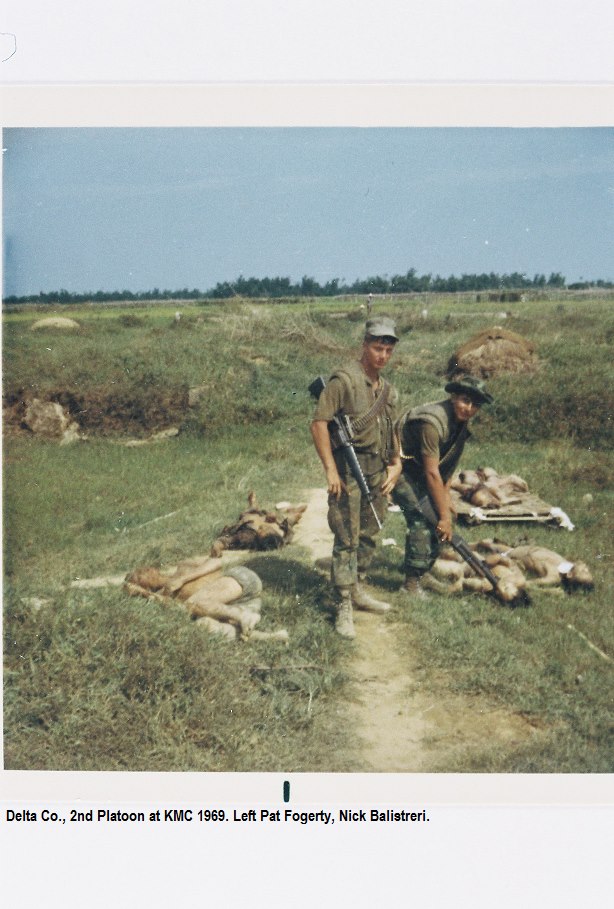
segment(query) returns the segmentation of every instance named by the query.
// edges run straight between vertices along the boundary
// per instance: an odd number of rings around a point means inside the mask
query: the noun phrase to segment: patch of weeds
[[[182,609],[166,609],[158,604],[127,598],[118,591],[71,595],[63,602],[36,613],[14,600],[5,606],[5,766],[32,769],[233,770],[312,769],[333,764],[332,731],[319,704],[331,689],[334,673],[322,671],[318,664],[332,634],[328,630],[307,650],[304,642],[284,648],[279,645],[233,644],[208,634],[188,619]],[[279,603],[273,611],[288,615],[289,604]]]
[[[610,444],[612,436],[612,421],[614,417],[614,392],[607,388],[596,388],[591,381],[584,388],[567,391],[562,386],[548,387],[544,384],[536,386],[532,382],[507,397],[498,395],[494,405],[480,415],[486,432],[497,433],[500,437],[517,441],[530,442],[540,439],[569,439],[595,449],[603,449]]]
[[[363,322],[367,319],[366,309],[356,308],[351,310],[345,314],[345,318],[350,322]]]
[[[202,322],[202,318],[195,315],[190,315],[180,314],[180,319],[173,318],[169,326],[171,330],[180,331],[188,331],[194,329]]]
[[[613,482],[613,469],[612,460],[610,456],[600,452],[595,452],[592,463],[568,468],[567,478],[573,483],[578,483],[585,484],[595,489],[603,490],[612,488]]]
[[[118,316],[117,323],[123,328],[139,328],[146,324],[145,320],[144,318],[133,313],[125,313]]]

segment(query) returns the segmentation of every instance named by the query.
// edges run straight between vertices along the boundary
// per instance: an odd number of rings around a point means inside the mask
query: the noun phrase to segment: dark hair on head
[[[390,336],[376,336],[368,334],[365,334],[364,339],[364,343],[371,343],[377,341],[388,344],[395,345],[397,344],[397,339]]]
[[[470,391],[462,390],[463,391],[451,392],[449,393],[451,397],[456,398],[466,398],[470,400],[475,406],[480,407],[485,403],[483,399],[471,393]]]
[[[592,581],[584,583],[572,577],[570,578],[568,574],[561,574],[561,586],[566,593],[592,591],[594,588],[594,584]]]

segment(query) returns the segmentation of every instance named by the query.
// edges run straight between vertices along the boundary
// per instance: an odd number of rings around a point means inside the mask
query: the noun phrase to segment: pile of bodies
[[[475,470],[462,470],[453,477],[451,484],[451,496],[453,505],[459,517],[471,524],[502,521],[509,522],[533,522],[546,523],[573,531],[574,526],[567,515],[559,507],[551,505],[529,490],[528,485],[523,478],[515,474],[500,475],[491,467],[479,467]]]
[[[501,541],[485,539],[469,545],[490,569],[498,582],[495,594],[501,601],[513,604],[528,602],[528,594],[533,590],[588,590],[593,588],[593,579],[587,564],[581,561],[572,562],[553,551],[541,546],[528,544],[513,547]],[[421,580],[423,587],[441,594],[459,594],[467,591],[492,592],[492,586],[488,579],[478,576],[453,549],[445,548],[430,570]]]
[[[307,506],[280,502],[273,511],[258,508],[253,491],[248,498],[248,509],[241,513],[237,522],[224,528],[212,547],[209,555],[192,557],[181,562],[176,569],[165,573],[154,567],[140,567],[127,575],[123,586],[127,593],[153,599],[166,605],[181,604],[190,616],[210,631],[234,639],[273,640],[288,643],[288,632],[284,629],[273,632],[262,632],[254,628],[261,618],[261,602],[262,582],[256,573],[243,565],[223,566],[221,556],[224,550],[249,550],[264,551],[277,549],[290,541],[293,527],[300,519]]]
[[[459,493],[463,500],[477,507],[484,508],[499,508],[505,505],[516,504],[521,502],[523,495],[529,492],[528,484],[517,474],[499,475],[495,469],[486,467],[473,470],[460,471],[452,480],[451,489]]]

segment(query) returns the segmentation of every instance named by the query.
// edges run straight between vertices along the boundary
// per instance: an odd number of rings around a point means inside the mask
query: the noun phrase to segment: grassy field
[[[364,318],[359,302],[336,299],[287,303],[232,302],[116,309],[89,307],[15,311],[4,315],[4,729],[5,767],[16,769],[250,770],[329,771],[355,769],[352,732],[344,720],[349,647],[332,632],[323,584],[306,553],[282,551],[250,560],[266,584],[262,628],[288,627],[290,647],[269,643],[236,646],[209,636],[176,612],[125,596],[119,589],[79,591],[68,587],[71,579],[123,573],[141,563],[168,565],[191,554],[207,552],[218,531],[240,513],[252,488],[262,504],[300,500],[303,489],[324,484],[309,434],[309,381],[359,349]],[[526,717],[545,733],[513,755],[488,743],[470,765],[436,767],[442,771],[607,772],[614,770],[614,666],[586,645],[586,638],[614,659],[612,454],[614,304],[612,298],[560,297],[515,303],[504,326],[535,341],[541,366],[535,376],[497,376],[489,384],[497,403],[479,416],[464,462],[521,474],[542,497],[562,507],[577,525],[574,533],[532,527],[503,528],[510,542],[523,535],[592,566],[597,585],[590,596],[536,596],[529,609],[507,610],[486,598],[432,599],[395,612],[419,661],[420,682],[481,695]],[[446,364],[455,348],[478,330],[496,323],[492,303],[432,296],[427,300],[377,301],[376,306],[397,319],[403,336],[389,372],[406,406],[440,398]],[[45,442],[18,428],[28,394],[67,405],[89,441],[63,447]],[[400,570],[398,549],[380,548],[372,575],[396,600]],[[38,317],[56,314],[77,319],[81,326],[73,334],[28,329]],[[160,444],[127,449],[116,442],[173,426],[181,430],[175,438]],[[391,514],[385,532],[403,544],[403,519]],[[200,388],[198,404],[188,407],[188,391]],[[473,527],[464,536],[474,540],[485,533]],[[33,597],[50,601],[37,609]]]

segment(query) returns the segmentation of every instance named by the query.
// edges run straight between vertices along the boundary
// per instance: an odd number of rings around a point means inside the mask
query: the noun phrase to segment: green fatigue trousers
[[[343,492],[338,501],[333,495],[328,498],[328,524],[334,535],[331,576],[332,583],[338,588],[352,587],[357,583],[359,575],[365,573],[372,559],[376,545],[376,539],[379,529],[368,500],[362,494],[356,481],[345,467],[341,464],[340,475],[347,489],[347,494]],[[374,494],[372,502],[382,524],[386,511],[386,498],[381,494],[380,489],[386,475],[386,470],[381,470],[370,475],[365,472],[365,478],[370,489]]]
[[[414,481],[410,481],[404,472],[399,479],[392,493],[393,502],[401,507],[407,526],[405,549],[404,569],[406,577],[420,576],[429,570],[434,563],[439,552],[439,542],[435,531],[427,522],[418,508],[419,499],[427,494],[427,487]]]

